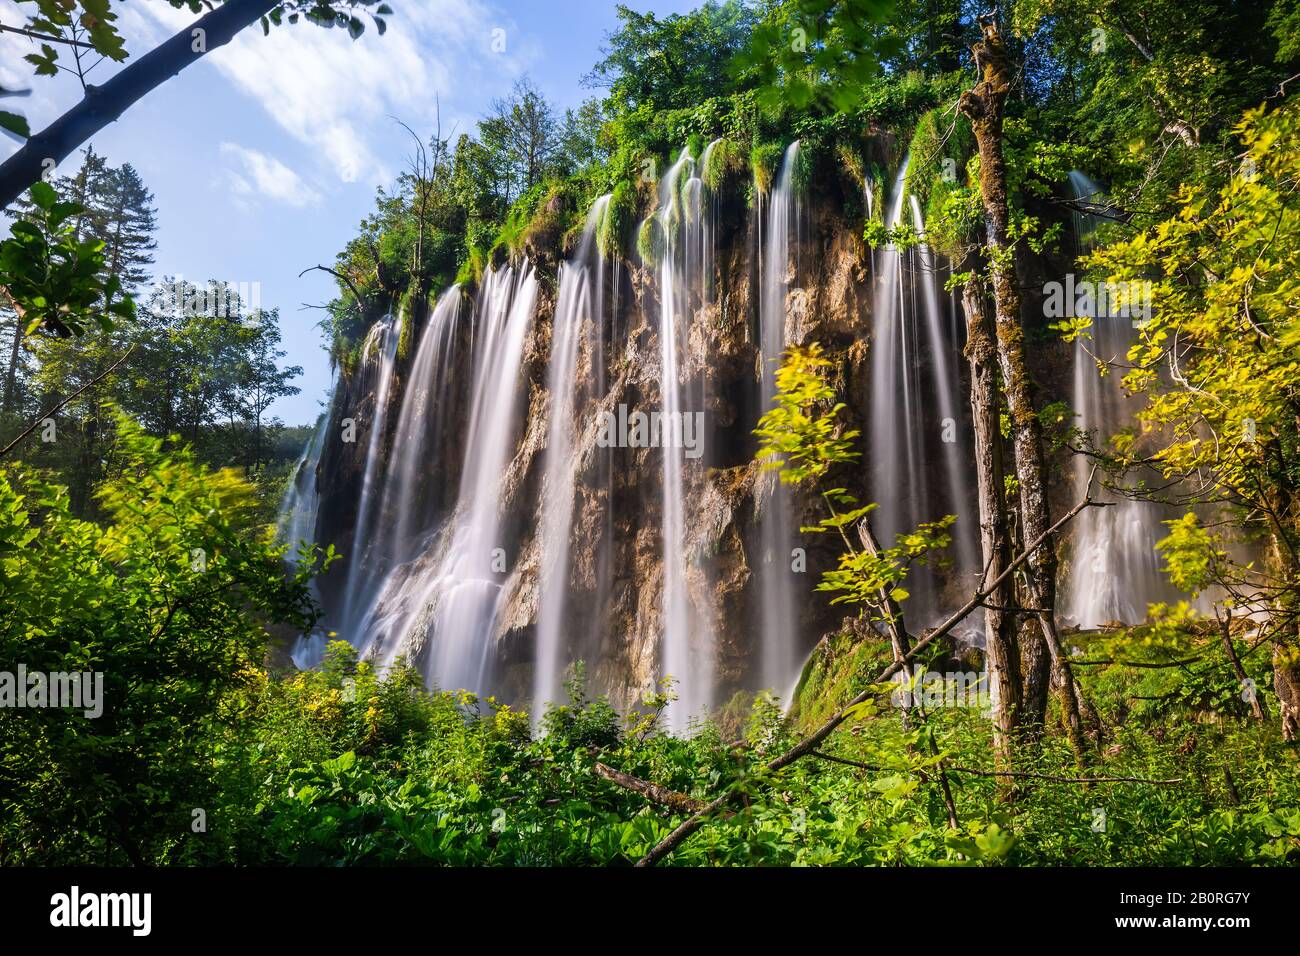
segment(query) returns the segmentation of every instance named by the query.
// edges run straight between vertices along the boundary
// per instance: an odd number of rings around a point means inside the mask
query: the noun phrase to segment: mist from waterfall
[[[659,298],[660,390],[663,416],[669,421],[679,420],[688,410],[682,376],[692,314],[692,294],[702,302],[710,284],[706,275],[712,260],[712,231],[707,227],[703,197],[704,189],[689,149],[685,149],[660,182],[657,216],[663,242],[656,268]],[[692,606],[688,574],[684,479],[684,449],[666,441],[662,450],[662,509],[661,526],[663,561],[661,664],[663,673],[675,679],[677,699],[665,711],[666,724],[676,733],[687,732],[693,718],[703,717],[715,702],[715,651],[712,630],[704,609]]]
[[[780,482],[776,472],[760,472],[756,487],[759,534],[758,576],[760,597],[759,687],[783,693],[799,671],[801,650],[796,627],[797,617],[791,567],[792,549],[797,546],[790,487]],[[800,147],[797,140],[786,148],[779,173],[767,203],[761,259],[759,313],[761,411],[765,413],[775,405],[776,375],[786,344],[787,296],[793,279],[797,281],[797,250],[800,206],[794,182]]]
[[[588,332],[593,376],[598,362],[603,364],[603,261],[594,238],[612,199],[607,193],[592,204],[575,252],[559,269],[557,302],[553,321],[547,382],[550,399],[547,420],[547,442],[539,524],[540,590],[531,715],[535,727],[543,717],[545,704],[560,701],[565,669],[572,659],[565,619],[571,559],[571,539],[578,461],[575,453],[580,384],[577,377],[583,333]],[[588,382],[582,391],[599,396],[602,382]]]
[[[1161,519],[1171,516],[1163,505],[1107,491],[1097,496],[1113,506],[1085,509],[1075,520],[1073,530],[1073,554],[1065,587],[1063,617],[1079,628],[1094,628],[1113,621],[1131,624],[1146,620],[1148,603],[1181,598],[1161,570],[1155,543],[1166,535]],[[1074,342],[1072,403],[1077,425],[1101,448],[1111,437],[1132,422],[1142,406],[1142,399],[1123,394],[1120,371],[1101,376],[1095,362],[1124,362],[1135,332],[1131,318],[1106,311],[1094,315],[1089,338],[1081,337]],[[1089,204],[1104,205],[1103,189],[1082,172],[1074,171],[1068,176],[1073,199]],[[1087,250],[1102,219],[1093,213],[1075,212],[1074,224],[1081,254]],[[1084,495],[1093,463],[1086,455],[1074,455],[1073,480],[1076,495]],[[1090,303],[1081,300],[1075,313],[1098,312],[1095,296]]]

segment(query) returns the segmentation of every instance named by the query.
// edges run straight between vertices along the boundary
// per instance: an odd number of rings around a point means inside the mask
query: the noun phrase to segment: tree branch
[[[0,24],[0,32],[9,32],[25,36],[29,38],[81,48],[94,49],[93,43],[38,32],[26,29]]]
[[[352,280],[345,275],[331,268],[321,265],[317,265],[308,268],[299,273],[299,279],[308,272],[317,270],[325,272],[334,277],[346,285],[353,294],[360,309],[363,297]]]
[[[1045,542],[1058,530],[1088,507],[1107,507],[1110,503],[1096,502],[1091,498],[1091,481],[1088,494],[1040,535],[1026,545],[1025,549],[991,582],[978,591],[970,600],[938,627],[923,638],[905,655],[886,666],[864,691],[839,710],[816,730],[783,754],[767,764],[766,772],[773,773],[812,753],[855,709],[873,696],[877,685],[885,682],[928,647],[951,630],[975,610]],[[735,791],[728,789],[679,825],[637,862],[638,867],[653,866],[704,825],[710,815],[735,798]]]
[[[596,762],[594,766],[595,773],[602,778],[626,789],[636,792],[650,801],[680,812],[698,812],[705,807],[704,801],[614,769],[600,762]]]
[[[135,349],[133,344],[113,365],[39,416],[27,428],[0,451],[0,458],[4,457],[36,429],[42,422],[56,414],[64,407],[79,396],[95,387],[103,380],[125,362]]]
[[[0,208],[9,206],[25,190],[41,178],[47,160],[59,163],[90,137],[120,117],[124,111],[169,78],[201,58],[204,54],[229,42],[236,34],[275,7],[280,0],[227,0],[124,69],[100,86],[88,86],[84,98],[45,129],[28,139],[26,144],[0,166]],[[203,44],[195,43],[195,30],[202,30]]]

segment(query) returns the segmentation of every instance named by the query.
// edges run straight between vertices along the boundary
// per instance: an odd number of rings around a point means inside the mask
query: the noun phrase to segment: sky
[[[330,265],[373,206],[376,187],[391,185],[414,147],[398,119],[428,139],[440,118],[444,137],[472,131],[494,98],[507,94],[516,80],[527,74],[562,111],[596,92],[581,85],[617,20],[614,0],[387,0],[394,11],[382,38],[372,27],[356,42],[340,29],[324,29],[304,22],[273,29],[268,37],[256,25],[161,85],[91,141],[113,166],[131,162],[155,196],[159,226],[154,272],[200,282],[213,278],[257,290],[261,308],[279,308],[286,364],[303,366],[299,395],[280,399],[270,410],[290,425],[313,423],[328,392],[331,375],[315,308],[335,295],[335,281],[321,271],[300,272],[318,264]],[[30,97],[6,99],[5,108],[25,113],[33,130],[42,129],[81,98],[80,85],[73,76],[36,77],[22,57],[34,48],[27,38],[0,32],[0,87],[31,89]],[[113,5],[129,52],[136,58],[197,18],[160,0],[118,0]],[[698,0],[626,0],[633,9],[665,14],[692,9]],[[0,0],[0,24],[21,25],[31,4]],[[119,66],[106,60],[89,75],[89,81],[103,83]],[[76,171],[79,151],[59,166],[58,175]],[[0,159],[18,146],[0,137]]]

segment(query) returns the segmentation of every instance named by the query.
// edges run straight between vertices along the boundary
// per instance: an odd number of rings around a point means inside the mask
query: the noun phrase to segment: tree
[[[260,467],[264,459],[264,444],[263,433],[265,412],[279,398],[298,394],[301,390],[290,383],[292,379],[302,376],[302,366],[280,367],[279,362],[287,353],[279,347],[281,340],[277,310],[258,310],[249,317],[242,328],[247,340],[241,365],[239,399],[235,407],[245,422],[252,424],[252,434],[245,459],[246,463],[253,468]]]
[[[980,166],[979,183],[986,219],[986,250],[992,288],[999,361],[1013,436],[1023,537],[1043,542],[1030,554],[1028,591],[1051,664],[1052,681],[1058,692],[1068,734],[1077,754],[1083,754],[1083,738],[1077,687],[1064,655],[1055,621],[1057,564],[1054,542],[1045,536],[1051,524],[1048,500],[1041,420],[1034,399],[1034,385],[1025,359],[1018,284],[1015,272],[1015,248],[1010,236],[1011,217],[1002,140],[1005,105],[1011,82],[1010,62],[995,17],[981,19],[983,37],[973,48],[975,63],[980,72],[979,82],[959,99],[959,109],[970,120],[978,148]],[[1041,724],[1041,714],[1031,712],[1028,719]],[[1027,704],[1034,699],[1026,692]]]
[[[1189,505],[1224,498],[1238,510],[1243,528],[1267,542],[1268,561],[1264,569],[1237,557],[1223,533],[1202,527],[1195,513],[1171,525],[1171,535],[1163,544],[1170,569],[1182,585],[1197,592],[1214,583],[1225,589],[1236,610],[1268,615],[1262,635],[1273,649],[1273,675],[1285,740],[1300,740],[1300,479],[1300,282],[1300,204],[1300,108],[1290,102],[1273,111],[1251,110],[1236,130],[1246,148],[1243,169],[1218,190],[1190,185],[1179,192],[1177,212],[1164,221],[1092,254],[1090,261],[1122,289],[1150,281],[1151,313],[1129,354],[1124,386],[1147,397],[1141,419],[1157,442],[1153,457],[1168,478],[1198,477],[1184,497]],[[1132,436],[1120,436],[1119,451],[1131,456],[1136,448]],[[1159,373],[1168,368],[1171,383]]]
[[[608,36],[602,59],[583,80],[587,86],[609,89],[611,102],[618,111],[632,112],[642,109],[651,112],[690,107],[719,94],[735,57],[744,49],[758,20],[754,10],[736,0],[720,3],[710,0],[692,12],[660,18],[653,14],[642,14],[620,3],[615,10],[622,25]]]
[[[90,213],[96,219],[100,237],[105,244],[105,266],[108,276],[116,277],[122,289],[134,295],[150,280],[157,223],[152,194],[144,185],[130,163],[108,170],[91,192]]]
[[[122,416],[115,418],[117,477],[95,491],[107,521],[101,526],[73,517],[66,491],[21,471],[0,471],[0,589],[6,596],[6,613],[0,617],[0,660],[24,663],[29,673],[80,673],[85,690],[100,682],[94,705],[79,709],[48,707],[13,713],[0,722],[0,839],[4,853],[32,861],[74,858],[139,865],[165,859],[180,833],[189,832],[191,808],[214,806],[219,794],[211,772],[219,738],[212,732],[235,716],[219,706],[261,664],[270,627],[279,624],[309,629],[317,617],[306,583],[330,558],[310,558],[286,576],[281,553],[252,521],[252,488],[231,473],[208,471],[185,449],[169,449]]]
[[[480,123],[480,141],[489,154],[489,163],[497,169],[499,183],[505,188],[502,197],[506,206],[515,198],[542,181],[551,169],[551,162],[557,146],[557,123],[553,109],[532,81],[525,77],[515,82],[510,96],[493,100],[490,115]]]

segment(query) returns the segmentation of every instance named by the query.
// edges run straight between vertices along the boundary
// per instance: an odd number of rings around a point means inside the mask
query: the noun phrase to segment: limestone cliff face
[[[617,263],[605,287],[604,329],[581,337],[577,381],[597,384],[578,405],[573,453],[576,481],[565,609],[566,659],[586,661],[588,679],[618,706],[631,706],[654,687],[660,671],[663,584],[661,451],[654,448],[605,448],[598,442],[602,413],[662,407],[658,285],[653,270],[633,258]],[[759,232],[756,214],[737,200],[733,214],[718,217],[711,296],[691,300],[686,352],[681,361],[681,384],[692,411],[704,412],[705,454],[684,467],[687,580],[694,612],[714,636],[719,703],[738,690],[752,691],[759,632],[758,601],[755,438],[759,409],[760,355],[757,343]],[[498,698],[522,702],[529,694],[539,608],[542,553],[538,517],[546,457],[548,409],[547,371],[556,304],[556,249],[533,248],[542,286],[523,356],[521,394],[526,409],[501,490],[502,546],[508,558],[490,654]],[[834,362],[834,384],[848,406],[848,424],[866,433],[872,257],[860,238],[861,219],[844,215],[845,199],[861,188],[834,171],[803,204],[799,239],[785,303],[785,342],[821,341]],[[318,539],[350,551],[367,442],[345,443],[331,435],[318,472],[322,502]],[[838,553],[821,535],[806,535],[807,569],[797,576],[799,655],[807,654],[822,636],[838,628],[841,614],[812,589]],[[354,418],[357,436],[365,436],[375,419],[375,363],[363,361],[340,380],[334,419]],[[423,484],[437,501],[426,509],[432,522],[445,518],[453,505],[463,451],[452,440],[428,461]],[[466,361],[454,367],[458,381],[449,391],[463,406],[473,370]],[[399,354],[389,401],[401,402],[410,357]],[[817,502],[796,498],[795,526],[815,522]],[[835,478],[864,499],[863,467]],[[423,635],[412,635],[404,649],[414,659],[423,653]],[[464,434],[466,408],[455,408],[451,434]],[[327,605],[338,590],[327,579],[322,589]],[[416,561],[437,561],[434,546]]]

